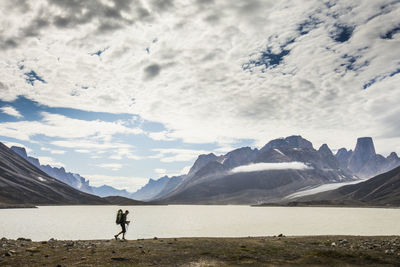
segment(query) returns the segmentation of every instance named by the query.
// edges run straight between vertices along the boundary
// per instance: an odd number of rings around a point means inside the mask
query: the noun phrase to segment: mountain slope
[[[17,154],[0,142],[0,202],[12,204],[22,204],[26,203],[33,204],[108,204],[107,201],[99,197],[82,192],[71,187],[49,176],[45,173],[22,158]]]
[[[76,173],[67,172],[63,167],[59,168],[48,165],[41,165],[38,159],[27,155],[25,148],[22,147],[12,146],[11,149],[24,159],[26,160],[50,176],[62,182],[67,184],[72,187],[79,190],[90,194],[94,194],[101,197],[114,196],[118,196],[130,198],[133,198],[131,193],[125,190],[117,189],[111,186],[105,185],[97,187],[90,185],[89,180]]]
[[[389,205],[400,206],[400,166],[390,171],[382,174],[357,184],[344,186],[337,189],[297,199],[298,202],[313,201],[324,201],[327,203],[340,201],[344,203],[357,203],[369,205]]]

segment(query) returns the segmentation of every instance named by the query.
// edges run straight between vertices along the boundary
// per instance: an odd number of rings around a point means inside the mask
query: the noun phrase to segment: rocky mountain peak
[[[191,168],[188,174],[190,175],[195,173],[210,162],[213,161],[217,160],[218,157],[214,154],[212,153],[208,153],[210,154],[205,154],[199,155],[197,159]]]
[[[223,156],[221,161],[220,162],[225,166],[230,169],[238,166],[245,165],[246,165],[254,161],[258,154],[258,150],[254,148],[254,150],[249,147],[241,147],[243,148],[236,149],[230,152]]]
[[[27,153],[24,147],[22,147],[12,146],[11,149],[12,150],[18,154],[20,156],[24,158],[25,158],[29,157],[27,155]]]
[[[264,152],[270,149],[277,148],[283,148],[281,149],[290,148],[313,149],[313,147],[312,143],[298,135],[298,136],[293,135],[285,138],[281,138],[273,140],[267,143],[267,144],[259,151]]]
[[[319,153],[325,155],[333,156],[333,154],[331,150],[330,149],[327,144],[323,144],[318,150]]]
[[[393,152],[386,158],[391,161],[395,161],[400,160],[400,159],[397,154],[396,152]]]
[[[374,145],[373,141],[371,137],[360,137],[362,138],[358,138],[357,141],[356,147],[354,153],[357,154],[362,154],[370,156],[375,156],[376,154]]]

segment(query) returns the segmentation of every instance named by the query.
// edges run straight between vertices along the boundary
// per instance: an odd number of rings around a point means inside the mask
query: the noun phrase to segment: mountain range
[[[218,156],[212,153],[199,155],[187,174],[173,177],[164,176],[157,180],[149,179],[148,183],[135,193],[131,193],[124,190],[116,189],[108,185],[97,187],[90,186],[89,181],[78,174],[68,172],[63,168],[58,168],[47,165],[41,165],[38,159],[28,156],[25,149],[20,147],[13,147],[9,149],[3,145],[3,153],[13,154],[3,163],[4,167],[11,166],[14,159],[22,166],[20,162],[25,162],[20,172],[25,174],[25,183],[28,177],[34,177],[35,185],[40,187],[50,178],[52,182],[59,180],[62,185],[67,185],[79,190],[83,193],[94,194],[102,197],[111,196],[125,197],[142,201],[149,201],[166,204],[250,204],[278,202],[282,201],[286,196],[305,189],[317,187],[321,185],[355,181],[371,177],[388,171],[400,165],[400,159],[394,151],[387,157],[376,154],[372,138],[368,137],[358,138],[354,151],[340,148],[335,155],[325,143],[316,150],[311,142],[299,136],[291,136],[272,140],[260,149],[247,147],[238,148],[226,154]],[[26,171],[26,164],[30,165],[30,169],[36,169],[32,176],[30,171]],[[61,198],[60,203],[71,203],[72,199],[65,199]],[[43,192],[41,188],[35,188],[31,192]],[[3,200],[12,197],[2,190],[2,194],[8,195]],[[5,170],[2,177],[10,177]],[[109,198],[114,201],[122,200],[118,198]],[[96,198],[100,203],[106,199]],[[43,202],[53,203],[56,198],[52,202],[47,199]],[[56,183],[57,188],[62,186]],[[20,203],[13,201],[9,203]]]
[[[109,202],[97,196],[91,195],[78,190],[52,177],[22,158],[16,153],[0,142],[0,203],[13,204],[62,204],[109,204]]]
[[[28,161],[17,153],[0,142],[0,208],[15,207],[33,207],[36,205],[129,205],[143,205],[147,203],[120,196],[112,196],[101,198],[101,197],[78,190],[63,182],[51,176],[30,162],[32,161],[38,164],[39,162],[32,158]],[[79,178],[81,176],[75,175],[73,177]]]
[[[386,158],[381,155],[376,154],[372,138],[368,137],[358,138],[354,151],[341,148],[334,155],[326,143],[316,150],[311,142],[299,136],[289,136],[289,137],[272,140],[259,150],[245,147],[234,150],[224,155],[218,156],[212,153],[200,155],[194,163],[187,175],[169,178],[165,176],[157,180],[152,180],[132,195],[135,199],[168,203],[238,204],[251,204],[265,202],[280,202],[285,196],[300,190],[324,184],[353,181],[361,178],[365,179],[387,171],[400,165],[400,160],[396,153],[392,153]],[[298,169],[290,168],[289,163],[302,163],[308,168]],[[245,166],[255,171],[248,170],[240,171]],[[261,165],[265,169],[260,169]]]
[[[97,187],[91,186],[89,180],[83,177],[79,174],[68,172],[62,167],[53,167],[49,165],[41,165],[39,159],[27,155],[26,149],[22,147],[12,146],[11,149],[18,154],[18,155],[32,164],[50,176],[55,178],[74,188],[87,193],[96,195],[101,197],[114,196],[120,196],[128,198],[133,198],[131,193],[125,190],[117,189],[111,186],[105,185]]]

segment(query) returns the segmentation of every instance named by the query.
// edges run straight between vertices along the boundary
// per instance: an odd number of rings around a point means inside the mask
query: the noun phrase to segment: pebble
[[[27,238],[23,238],[21,237],[16,240],[21,241],[33,242],[32,241],[32,240]]]
[[[336,247],[336,243],[334,242],[332,242],[331,245],[332,247]]]
[[[36,247],[29,247],[31,248],[27,248],[26,251],[34,253],[32,252],[40,252],[40,250]]]
[[[154,237],[153,240],[158,240],[158,238],[156,237]]]

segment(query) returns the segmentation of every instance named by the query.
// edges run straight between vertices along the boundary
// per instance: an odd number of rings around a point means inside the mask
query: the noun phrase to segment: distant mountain
[[[16,153],[0,142],[0,203],[13,204],[26,204],[45,205],[56,204],[60,205],[71,204],[108,204],[108,201],[96,196],[85,193],[73,188],[66,184],[50,176],[29,162],[22,158]]]
[[[134,200],[132,199],[119,196],[110,196],[102,198],[104,199],[108,202],[113,205],[147,205],[147,203],[145,202]]]
[[[12,146],[11,149],[23,158],[32,164],[46,173],[50,176],[55,178],[81,191],[93,194],[94,193],[91,186],[89,185],[89,181],[82,177],[78,174],[71,173],[66,171],[63,167],[59,168],[48,165],[41,165],[39,160],[36,158],[28,156],[26,152],[25,148],[21,147]]]
[[[158,179],[159,180],[150,179],[148,183],[144,186],[134,193],[132,194],[132,198],[135,199],[145,201],[150,200],[154,200],[167,194],[176,188],[177,185],[182,181],[182,177],[174,177],[170,178],[167,176],[165,176]]]
[[[337,159],[326,144],[315,150],[310,142],[300,136],[290,136],[290,137],[273,140],[266,144],[261,150],[253,149],[247,147],[234,150],[224,155],[218,156],[212,154],[200,155],[187,175],[182,177],[181,181],[176,184],[176,188],[167,193],[157,195],[157,200],[167,203],[247,204],[251,204],[265,201],[277,200],[304,187],[337,182],[351,181],[357,178],[346,169],[342,169]],[[302,170],[287,169],[277,170],[267,170],[244,172],[231,172],[234,168],[251,164],[264,163],[277,163],[284,164],[290,162],[303,162],[309,167]]]
[[[379,154],[376,154],[374,145],[373,141],[371,137],[361,137],[363,138],[358,138],[356,146],[354,151],[348,151],[344,148],[339,149],[335,157],[339,160],[341,167],[349,169],[352,173],[362,178],[370,178],[374,176],[388,171],[400,165],[400,160],[396,153],[392,153],[386,158]]]
[[[55,178],[73,187],[74,188],[87,193],[97,195],[101,197],[114,196],[120,196],[129,198],[133,198],[132,193],[124,190],[117,189],[111,186],[105,185],[98,187],[91,186],[88,180],[79,174],[68,172],[62,167],[61,168],[53,167],[49,165],[41,165],[38,159],[27,155],[25,148],[21,147],[13,146],[10,148],[20,156],[35,166],[50,176]]]
[[[102,185],[104,186],[95,187],[91,187],[93,194],[97,195],[101,197],[115,196],[119,196],[129,198],[133,199],[132,198],[132,193],[128,192],[127,190],[123,190],[117,189],[113,187],[106,185]]]
[[[344,186],[337,189],[303,197],[296,200],[297,203],[314,203],[335,204],[335,203],[355,205],[379,205],[377,206],[385,205],[400,206],[400,166],[390,171],[379,175],[365,181],[357,184]]]

